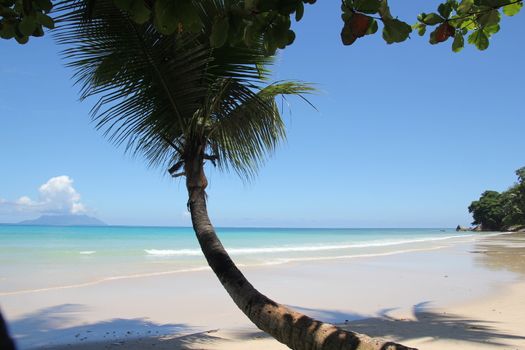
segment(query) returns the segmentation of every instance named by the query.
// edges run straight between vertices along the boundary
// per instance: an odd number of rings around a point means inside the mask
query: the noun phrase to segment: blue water
[[[154,227],[72,227],[16,226],[5,225],[0,227],[0,295],[7,293],[64,286],[101,281],[114,278],[126,278],[131,276],[205,269],[206,264],[191,228]],[[261,228],[218,228],[218,233],[224,245],[237,263],[242,266],[288,263],[293,261],[345,258],[386,253],[430,246],[465,236],[457,233],[452,229],[305,229]]]

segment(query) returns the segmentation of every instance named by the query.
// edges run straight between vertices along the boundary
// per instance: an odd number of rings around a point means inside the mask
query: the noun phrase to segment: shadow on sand
[[[77,350],[88,349],[117,349],[121,350],[128,349],[189,349],[203,349],[219,342],[224,343],[241,340],[268,338],[267,334],[253,328],[240,329],[228,332],[228,337],[214,335],[219,331],[213,330],[202,331],[202,328],[192,327],[185,324],[158,324],[142,318],[134,319],[116,319],[75,326],[66,326],[72,322],[78,321],[78,314],[87,311],[85,306],[77,304],[64,304],[40,310],[10,322],[9,327],[11,335],[15,338],[17,349],[51,349],[58,350],[73,349]]]
[[[254,328],[249,328],[227,331],[212,330],[203,332],[198,328],[183,324],[157,324],[145,319],[116,319],[70,327],[66,325],[76,320],[78,312],[87,311],[83,305],[65,304],[37,311],[10,323],[10,329],[16,340],[20,349],[48,348],[57,349],[106,349],[110,348],[127,349],[204,349],[213,348],[220,343],[224,345],[230,342],[248,341],[269,338],[266,334]],[[413,319],[399,319],[388,316],[393,309],[381,310],[376,317],[366,317],[362,315],[338,311],[292,307],[306,314],[331,323],[342,324],[342,328],[376,337],[391,339],[402,343],[415,338],[428,338],[429,342],[439,339],[458,340],[474,344],[482,344],[497,347],[508,347],[508,341],[525,340],[525,336],[510,334],[498,329],[495,323],[462,317],[458,315],[434,312],[427,308],[428,302],[423,302],[413,307]]]
[[[458,340],[478,344],[483,344],[498,347],[508,347],[508,341],[523,340],[525,345],[525,336],[510,334],[498,328],[497,323],[467,318],[460,315],[432,311],[428,306],[429,302],[423,302],[413,306],[413,319],[400,319],[389,316],[389,312],[396,308],[382,310],[378,313],[378,317],[365,317],[355,314],[348,314],[343,312],[303,308],[294,306],[294,308],[304,313],[328,322],[342,324],[342,328],[374,337],[380,337],[394,340],[402,343],[411,339],[426,338],[430,341],[439,339]]]
[[[54,346],[59,344],[68,345],[76,345],[89,342],[109,342],[113,341],[118,342],[124,339],[130,339],[142,337],[160,337],[168,335],[193,333],[198,330],[183,324],[159,324],[151,322],[144,318],[128,319],[113,319],[96,323],[73,326],[68,326],[78,320],[79,313],[87,311],[85,306],[76,304],[63,304],[39,310],[9,322],[9,327],[11,334],[15,339],[18,349],[29,349]]]

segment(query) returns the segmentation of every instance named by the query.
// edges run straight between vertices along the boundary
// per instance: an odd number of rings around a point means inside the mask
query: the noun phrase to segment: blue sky
[[[481,53],[470,46],[457,55],[450,50],[450,42],[435,47],[416,35],[403,44],[386,45],[378,35],[360,40],[353,46],[345,47],[339,42],[341,24],[338,2],[325,1],[307,7],[304,19],[295,26],[297,38],[294,44],[279,54],[274,69],[275,79],[298,79],[316,83],[320,92],[311,98],[319,113],[298,100],[291,100],[291,112],[285,112],[289,139],[267,163],[253,183],[245,184],[234,175],[210,170],[209,207],[212,220],[218,226],[347,227],[450,227],[471,222],[466,206],[486,189],[504,190],[515,181],[514,170],[525,165],[525,114],[523,106],[525,73],[522,68],[525,56],[521,38],[525,37],[524,14],[503,19],[502,30],[494,37],[488,50]],[[184,184],[164,176],[164,169],[148,169],[142,159],[131,157],[107,142],[90,122],[88,113],[93,101],[78,102],[78,88],[73,87],[70,70],[65,68],[58,54],[59,49],[48,35],[23,46],[4,40],[0,41],[1,60],[0,73],[0,222],[13,222],[38,216],[42,212],[57,212],[75,206],[111,224],[138,225],[190,225],[185,210],[186,196]],[[433,10],[420,2],[398,0],[391,3],[392,12],[412,22],[418,12]]]

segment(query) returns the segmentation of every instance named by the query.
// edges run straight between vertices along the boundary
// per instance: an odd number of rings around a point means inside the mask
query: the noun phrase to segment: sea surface
[[[207,269],[207,265],[191,228],[171,227],[127,227],[123,226],[81,227],[23,226],[0,225],[0,296],[39,291],[85,286],[112,280],[141,277],[151,275],[175,274]],[[394,254],[412,250],[431,249],[439,245],[479,235],[474,233],[458,233],[449,228],[417,229],[301,229],[279,228],[218,228],[218,233],[224,245],[236,263],[241,266],[251,266],[281,264],[312,260],[348,259],[369,256]]]

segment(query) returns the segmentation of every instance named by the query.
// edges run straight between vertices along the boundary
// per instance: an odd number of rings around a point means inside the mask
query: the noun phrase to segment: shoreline
[[[175,270],[159,271],[120,275],[109,276],[85,282],[37,288],[8,291],[0,291],[0,297],[37,293],[67,289],[81,288],[119,280],[132,279],[139,279],[159,276],[206,271],[212,271],[206,264],[205,266],[200,266]],[[379,257],[423,251],[428,251],[446,248],[446,245],[440,246],[415,247],[392,251],[369,253],[361,253],[346,255],[338,255],[318,257],[281,258],[274,261],[255,264],[235,263],[238,267],[250,269],[271,266],[276,266],[297,263],[320,262],[328,262],[336,260],[342,260]],[[454,242],[454,240],[463,239],[470,241],[477,238],[473,233],[468,235],[457,235],[421,240],[402,241],[375,245],[367,244],[366,248],[383,247],[388,247],[400,245],[410,245],[425,244],[442,241],[446,244],[452,242],[452,244],[460,244],[465,242]],[[512,234],[512,232],[499,232],[485,235],[485,237],[500,236],[498,235]],[[95,252],[89,250],[89,254],[85,251],[80,251],[79,255],[90,255]],[[359,244],[351,246],[361,248]]]
[[[115,281],[131,279],[145,279],[153,277],[189,273],[197,273],[203,271],[212,271],[209,266],[177,270],[153,272],[128,275],[112,276],[101,279],[78,284],[54,286],[43,288],[22,290],[18,290],[9,292],[0,292],[0,297],[12,296],[37,293],[48,292],[66,289],[73,289],[87,287]],[[362,254],[326,257],[289,258],[279,262],[273,262],[249,265],[240,263],[235,265],[242,268],[253,269],[290,264],[315,261],[318,262],[348,259],[370,258],[427,251],[436,250],[446,248],[443,246],[436,246],[438,247],[419,248],[380,253]]]
[[[507,343],[509,349],[525,348],[525,338],[520,338],[519,329],[525,328],[525,320],[512,312],[525,313],[525,308],[521,304],[525,297],[525,262],[515,265],[517,253],[523,259],[525,248],[525,235],[517,236],[521,243],[506,246],[500,242],[511,242],[516,234],[505,236],[499,234],[490,237],[400,254],[325,261],[293,262],[285,264],[241,268],[247,277],[259,290],[273,299],[314,317],[374,336],[380,336],[424,349],[451,344],[460,349],[495,347],[495,343]],[[256,329],[237,309],[208,269],[196,273],[152,276],[140,279],[124,279],[80,288],[4,296],[0,300],[12,332],[16,336],[20,349],[95,349],[104,348],[135,349],[149,348],[160,349],[287,349]],[[489,305],[497,305],[497,313],[493,315]],[[484,339],[483,343],[476,342],[474,335]]]

